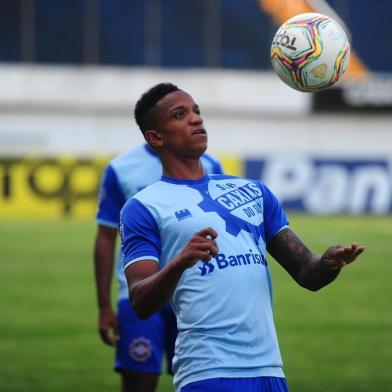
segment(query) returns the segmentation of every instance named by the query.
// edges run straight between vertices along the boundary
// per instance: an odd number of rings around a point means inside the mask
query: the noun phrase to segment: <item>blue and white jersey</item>
[[[156,260],[161,268],[171,261],[187,243],[194,234],[208,226],[217,231],[218,254],[209,263],[200,261],[184,272],[170,301],[177,318],[178,330],[173,367],[176,390],[193,381],[218,377],[251,377],[264,376],[283,377],[282,363],[273,320],[271,280],[266,258],[266,244],[280,231],[288,226],[288,220],[277,199],[266,186],[257,181],[223,175],[210,175],[197,180],[178,180],[165,177],[137,194],[126,203],[121,213],[120,222],[124,268],[142,259]]]
[[[110,227],[117,228],[119,223],[119,218],[121,209],[126,201],[136,193],[147,186],[159,180],[162,174],[162,167],[159,158],[152,148],[146,144],[142,144],[123,153],[111,161],[105,170],[100,187],[97,217],[98,224]],[[121,259],[121,252],[119,251],[117,256],[116,269],[116,273],[119,283],[119,299],[128,298],[128,292],[126,279],[123,270]],[[202,156],[202,163],[207,173],[215,173],[220,174],[222,171],[219,161],[207,154]]]

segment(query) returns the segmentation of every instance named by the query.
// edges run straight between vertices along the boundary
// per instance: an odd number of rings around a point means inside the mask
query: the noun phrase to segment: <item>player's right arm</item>
[[[163,308],[170,300],[184,271],[193,266],[200,260],[208,261],[218,253],[218,247],[215,240],[218,234],[212,228],[208,227],[194,234],[188,242],[173,259],[168,262],[161,270],[159,266],[160,246],[160,235],[153,217],[136,201],[130,200],[121,212],[120,226],[121,244],[126,278],[128,283],[130,301],[135,312],[139,318],[145,319]]]
[[[94,263],[98,308],[98,330],[102,340],[107,344],[114,346],[116,345],[117,323],[116,315],[112,307],[111,300],[111,287],[114,265],[116,240],[118,229],[119,214],[125,202],[125,198],[118,181],[116,174],[110,164],[105,170],[100,187],[97,215],[98,228],[94,248]]]
[[[102,225],[98,225],[98,228],[95,242],[94,253],[95,278],[96,284],[98,308],[99,315],[98,318],[98,330],[103,342],[112,346],[116,346],[117,324],[116,315],[112,307],[111,300],[111,286],[114,264],[115,247],[117,234],[117,229]]]
[[[208,261],[218,253],[218,249],[215,239],[218,235],[213,229],[208,227],[196,233],[189,241],[176,257],[171,260],[165,267],[159,270],[157,262],[150,260],[142,260],[130,265],[125,271],[128,283],[130,300],[133,308],[138,317],[142,319],[146,319],[156,312],[162,309],[170,300],[184,271],[194,265],[201,260]]]

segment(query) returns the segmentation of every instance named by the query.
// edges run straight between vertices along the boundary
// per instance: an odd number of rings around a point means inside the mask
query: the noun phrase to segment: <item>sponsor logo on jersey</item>
[[[227,268],[245,266],[253,264],[267,265],[267,261],[265,257],[262,253],[255,253],[250,248],[248,253],[232,255],[228,255],[221,253],[217,254],[210,262],[202,261],[198,267],[201,272],[200,275],[203,276],[207,274],[211,273],[217,270],[221,270]]]

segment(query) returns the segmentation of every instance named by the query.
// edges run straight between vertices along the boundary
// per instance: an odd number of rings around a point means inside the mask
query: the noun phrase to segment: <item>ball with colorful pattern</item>
[[[335,84],[342,76],[346,70],[350,56],[350,43],[344,30],[333,18],[317,13],[304,13],[289,19],[279,28],[273,39],[271,49],[271,59],[273,68],[282,81],[294,89],[304,92],[316,92],[321,91]]]

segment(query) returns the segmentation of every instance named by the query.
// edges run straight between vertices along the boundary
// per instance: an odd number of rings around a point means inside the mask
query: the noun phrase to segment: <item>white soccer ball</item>
[[[279,78],[292,88],[304,92],[318,92],[331,86],[339,80],[346,70],[350,56],[350,45],[345,32],[337,22],[328,16],[316,13],[304,13],[289,19],[279,28],[273,39],[271,49],[271,59],[273,67]]]

